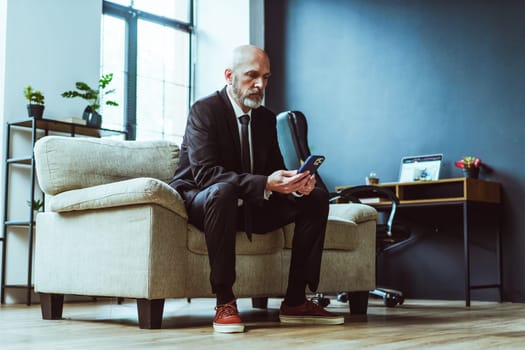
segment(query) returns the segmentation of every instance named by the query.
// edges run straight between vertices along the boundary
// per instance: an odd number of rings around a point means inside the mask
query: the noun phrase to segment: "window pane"
[[[186,124],[186,120],[188,112],[189,88],[173,84],[166,83],[165,88],[165,95],[167,100],[165,113],[166,117],[164,121],[165,138],[181,143],[184,133]]]
[[[125,64],[126,25],[125,21],[108,15],[104,15],[102,23],[102,59],[101,74],[113,73],[113,79],[107,89],[115,89],[115,93],[106,96],[102,96],[101,111],[103,118],[103,127],[114,129],[124,129],[124,103],[126,75]],[[118,103],[118,107],[104,105],[109,99]]]
[[[133,7],[139,10],[155,14],[161,16],[186,22],[190,22],[189,15],[189,9],[188,0],[135,0]]]
[[[137,82],[137,139],[149,139],[159,137],[159,134],[162,135],[164,114],[164,103],[163,82],[157,79],[147,78],[149,77],[139,76]]]
[[[101,74],[113,73],[113,80],[109,88],[116,89],[116,93],[107,96],[107,100],[116,101],[120,107],[106,106],[102,105],[103,127],[119,129],[129,128],[130,136],[135,139],[168,139],[181,143],[189,107],[190,85],[190,48],[191,34],[185,30],[175,29],[175,25],[166,22],[162,25],[149,21],[148,13],[190,23],[191,0],[109,0],[124,6],[132,6],[128,13],[117,10],[113,7],[106,7],[102,22],[102,57]],[[137,57],[128,57],[130,52],[137,52]]]
[[[137,92],[137,139],[152,138],[165,138],[175,141],[180,141],[180,137],[184,131],[188,109],[189,93],[189,43],[190,37],[187,33],[176,30],[172,28],[140,20],[138,26]]]

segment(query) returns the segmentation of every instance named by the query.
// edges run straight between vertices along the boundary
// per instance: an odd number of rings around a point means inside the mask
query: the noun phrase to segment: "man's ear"
[[[227,81],[228,85],[231,85],[232,83],[232,75],[233,73],[231,69],[230,68],[226,68],[224,72],[224,76],[226,81]]]

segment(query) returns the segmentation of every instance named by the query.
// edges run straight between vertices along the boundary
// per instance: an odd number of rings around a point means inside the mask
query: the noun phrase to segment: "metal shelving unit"
[[[33,153],[25,157],[12,157],[11,140],[13,133],[17,131],[26,132],[31,132],[31,149],[33,149],[38,137],[48,136],[50,132],[59,135],[66,135],[73,137],[78,135],[90,137],[105,137],[119,135],[126,137],[126,131],[92,127],[84,125],[48,119],[37,119],[32,118],[8,123],[7,122],[5,132],[5,164],[4,193],[3,233],[0,239],[2,246],[1,293],[0,302],[4,305],[6,290],[8,288],[21,288],[26,290],[26,304],[31,306],[32,287],[32,275],[33,253],[34,230],[35,226],[34,217],[34,213],[31,206],[29,206],[28,220],[10,220],[8,216],[8,207],[10,192],[10,175],[12,166],[16,165],[30,168],[30,188],[27,197],[19,196],[32,204],[35,198],[36,183],[35,174],[35,163]],[[23,284],[6,284],[7,256],[8,250],[7,246],[10,227],[20,227],[27,229],[28,235],[27,274],[27,283]]]

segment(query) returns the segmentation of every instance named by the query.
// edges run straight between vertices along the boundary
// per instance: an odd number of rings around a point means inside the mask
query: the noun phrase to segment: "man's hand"
[[[299,173],[295,170],[277,170],[268,177],[265,190],[287,194],[294,192],[300,193],[304,195],[309,195],[314,188],[316,182],[315,175],[312,175],[307,171],[303,173]]]

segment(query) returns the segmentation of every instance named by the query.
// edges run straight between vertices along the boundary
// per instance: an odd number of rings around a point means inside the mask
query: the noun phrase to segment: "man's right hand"
[[[310,177],[309,171],[302,173],[297,173],[297,170],[278,170],[268,176],[265,190],[279,193],[288,194],[293,192],[297,192],[307,184]]]

